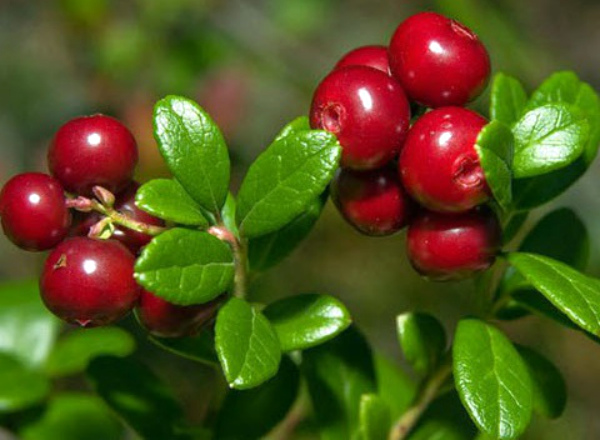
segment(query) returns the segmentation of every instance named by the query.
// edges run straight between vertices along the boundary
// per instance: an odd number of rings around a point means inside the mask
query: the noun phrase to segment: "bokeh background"
[[[461,20],[477,32],[489,48],[496,71],[504,71],[520,78],[531,89],[554,70],[572,69],[600,91],[600,2],[596,0],[428,0],[417,1],[353,0],[0,0],[0,183],[4,183],[12,174],[26,170],[45,170],[45,149],[55,130],[67,120],[78,115],[102,112],[121,118],[136,135],[141,151],[140,181],[166,174],[151,132],[152,105],[158,99],[169,93],[187,95],[204,106],[221,126],[230,145],[233,164],[233,181],[236,188],[249,164],[288,120],[307,112],[314,87],[343,53],[359,45],[386,43],[398,23],[412,13],[424,10],[436,10]],[[250,297],[258,302],[312,290],[341,296],[374,346],[400,361],[394,331],[395,315],[410,309],[429,311],[442,318],[451,332],[458,317],[469,312],[473,287],[471,283],[433,284],[421,280],[410,268],[404,254],[405,234],[379,239],[362,237],[343,222],[333,207],[329,205],[309,239],[285,262],[256,281]],[[570,398],[565,415],[555,422],[537,421],[524,439],[600,439],[600,348],[582,335],[559,327],[540,318],[528,318],[504,326],[516,341],[532,346],[555,361],[567,378]],[[195,364],[164,355],[142,342],[139,356],[153,356],[160,372],[186,401],[192,418],[200,418],[211,395],[210,382],[219,379]],[[592,242],[591,274],[600,275],[600,191],[599,162],[575,187],[530,218],[529,226],[544,212],[559,206],[572,206],[588,226]],[[35,278],[43,257],[21,252],[0,237],[0,279],[5,280]],[[485,112],[488,97],[483,95],[473,106]]]

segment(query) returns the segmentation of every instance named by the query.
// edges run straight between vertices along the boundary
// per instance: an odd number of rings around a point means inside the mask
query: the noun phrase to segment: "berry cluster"
[[[362,233],[375,236],[389,235],[408,225],[407,252],[412,265],[423,275],[436,280],[462,279],[487,268],[493,263],[501,241],[500,225],[492,210],[482,205],[491,198],[475,145],[479,134],[488,121],[484,117],[463,107],[485,90],[490,74],[490,61],[487,51],[476,35],[462,24],[438,14],[429,12],[414,15],[399,25],[388,46],[366,46],[351,51],[342,58],[315,90],[310,112],[310,126],[334,133],[342,146],[342,167],[332,184],[332,194],[337,207],[348,222]],[[422,115],[411,122],[411,105]]]
[[[212,318],[218,301],[204,305],[182,307],[171,304],[142,289],[133,279],[135,257],[152,238],[149,232],[162,232],[163,221],[144,212],[135,205],[135,196],[139,185],[132,180],[138,158],[136,141],[128,129],[116,119],[102,115],[75,118],[62,126],[54,136],[48,152],[48,164],[51,175],[39,173],[26,173],[15,176],[6,183],[0,194],[0,216],[5,234],[17,246],[30,251],[52,250],[45,263],[40,281],[40,289],[43,301],[52,312],[67,322],[84,326],[106,325],[122,318],[137,306],[137,316],[142,325],[156,335],[170,337],[191,334]]]

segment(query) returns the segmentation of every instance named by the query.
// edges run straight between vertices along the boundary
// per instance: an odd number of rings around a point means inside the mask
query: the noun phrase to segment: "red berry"
[[[444,214],[423,210],[408,227],[407,250],[409,259],[416,270],[423,275],[431,279],[440,281],[464,279],[471,276],[477,272],[488,269],[493,263],[501,242],[501,232],[498,220],[495,215],[490,209],[481,207],[467,212],[456,214]]]
[[[462,106],[479,96],[485,88],[489,79],[491,69],[489,56],[487,50],[475,34],[462,24],[436,13],[426,12],[411,17],[399,25],[392,38],[389,49],[389,57],[391,72],[400,81],[409,97],[420,104],[431,107],[451,106],[451,105]]]
[[[350,66],[333,71],[320,84],[314,94],[310,115],[311,128],[324,129],[336,135],[343,149],[342,156],[342,166],[357,169],[372,169],[381,167],[393,159],[403,143],[410,122],[410,108],[405,95],[399,83],[389,76],[378,70],[362,66]]]
[[[110,324],[124,317],[135,305],[141,291],[133,277],[135,258],[122,244],[111,240],[106,241],[80,237],[66,239],[51,253],[46,261],[40,282],[41,296],[48,309],[63,320],[83,326],[94,326]]]
[[[428,112],[417,121],[410,130],[400,156],[399,167],[403,184],[410,195],[428,209],[444,212],[456,212],[468,210],[486,201],[490,194],[475,146],[478,135],[487,122],[483,117],[472,111],[456,107],[447,107]]]
[[[201,328],[213,319],[217,309],[223,298],[221,297],[207,303],[199,305],[185,306],[180,306],[170,303],[147,291],[143,290],[141,294],[139,303],[136,309],[136,315],[141,324],[152,334],[159,337],[180,337],[191,336],[198,332]]]
[[[45,174],[39,173],[24,173],[14,177],[7,182],[0,193],[0,214],[4,233],[15,244],[24,249],[32,251],[50,250],[65,238],[70,224],[70,214],[65,204],[65,197],[62,186],[57,180]]]
[[[397,174],[393,169],[387,167],[382,169],[367,171],[359,171],[343,169],[339,171],[332,183],[332,197],[338,209],[346,220],[359,231],[367,235],[376,236],[389,235],[401,229],[407,224],[413,209],[413,204],[406,194],[399,181]]]
[[[135,140],[127,128],[117,120],[103,115],[95,115],[73,119],[62,126],[55,135],[48,153],[48,162],[50,171],[63,185],[67,191],[84,195],[90,195],[93,186],[99,185],[115,193],[124,188],[131,179],[138,160],[138,154]]]
[[[383,72],[389,75],[390,71],[387,47],[378,45],[358,47],[344,55],[336,65],[334,69],[350,66],[364,66],[374,68]]]

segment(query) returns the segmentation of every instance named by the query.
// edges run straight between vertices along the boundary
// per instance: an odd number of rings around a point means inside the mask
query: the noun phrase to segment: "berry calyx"
[[[390,42],[389,51],[390,68],[392,73],[400,82],[411,100],[428,107],[454,106],[462,106],[479,96],[486,86],[491,72],[490,58],[486,49],[477,36],[469,29],[463,25],[442,15],[430,12],[425,12],[413,16],[404,21],[396,30]]]
[[[91,195],[93,186],[99,185],[114,193],[124,189],[131,179],[138,160],[138,154],[136,142],[129,130],[121,123],[115,119],[104,115],[93,115],[95,116],[79,117],[68,122],[59,129],[52,142],[48,154],[48,163],[51,174],[59,180],[67,191],[77,194],[86,195]]]
[[[57,180],[45,174],[39,173],[24,173],[14,177],[5,184],[0,195],[0,215],[4,232],[9,239],[16,245],[26,250],[33,251],[41,251],[51,249],[63,240],[67,234],[70,224],[70,214],[65,204],[66,200],[62,186]]]
[[[351,66],[335,70],[322,81],[314,93],[310,114],[310,121],[312,129],[324,129],[336,135],[342,147],[342,166],[357,169],[371,169],[380,168],[395,157],[403,143],[410,122],[410,108],[406,97],[399,83],[381,71],[369,67],[359,66]]]
[[[97,240],[80,237],[74,237],[66,240],[57,246],[47,258],[40,281],[41,297],[48,309],[60,318],[70,323],[86,327],[110,324],[124,317],[135,305],[141,292],[133,277],[135,258],[122,244],[112,240]]]
[[[361,233],[372,236],[383,236],[393,234],[407,225],[412,213],[414,206],[402,187],[394,168],[386,167],[382,169],[367,171],[359,171],[344,169],[338,171],[332,183],[331,190],[332,198],[338,209],[348,223]]]
[[[490,193],[475,146],[478,135],[487,123],[486,119],[473,111],[457,107],[448,107],[434,110],[425,114],[411,127],[399,159],[399,170],[404,187],[411,196],[428,209],[443,212],[458,212],[468,210],[488,200]]]
[[[349,66],[364,66],[374,68],[390,75],[390,69],[388,55],[388,48],[385,46],[377,45],[361,46],[353,50],[344,55],[338,62],[334,68],[337,69]]]
[[[487,207],[480,207],[467,212],[455,214],[439,213],[423,210],[409,226],[407,237],[407,253],[412,266],[421,274],[430,279],[438,281],[458,280],[470,277],[476,273],[487,269],[494,263],[496,255],[501,246],[501,229],[496,215]]]

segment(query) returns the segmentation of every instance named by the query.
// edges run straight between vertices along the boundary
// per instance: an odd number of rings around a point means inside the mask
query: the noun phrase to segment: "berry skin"
[[[138,154],[136,142],[129,130],[117,120],[103,115],[93,115],[95,116],[79,117],[68,122],[59,129],[52,142],[48,154],[48,164],[51,172],[63,185],[66,190],[76,194],[91,195],[92,186],[99,185],[114,193],[124,189],[131,179],[138,160]]]
[[[332,183],[331,191],[333,199],[338,209],[348,223],[363,234],[373,236],[383,236],[393,234],[407,225],[413,210],[413,202],[409,199],[401,185],[397,175],[393,168],[386,167],[382,169],[367,171],[359,171],[343,169],[338,172]]]
[[[490,60],[487,50],[475,34],[465,26],[444,16],[435,13],[425,12],[413,16],[402,22],[395,32],[390,43],[389,56],[391,72],[400,82],[411,100],[428,107],[463,106],[481,94],[487,85],[491,70]]]
[[[314,94],[310,114],[310,121],[312,129],[324,129],[336,135],[342,147],[342,166],[355,169],[371,169],[380,168],[395,157],[403,143],[410,122],[410,108],[403,90],[398,82],[379,70],[362,66],[349,66],[333,71],[321,82]]]
[[[39,251],[51,249],[63,240],[67,234],[70,224],[70,214],[65,204],[66,200],[62,187],[58,181],[50,176],[40,173],[24,173],[14,177],[7,182],[0,193],[0,214],[4,233],[14,244],[26,250],[33,251]]]
[[[97,240],[80,237],[66,239],[51,253],[46,261],[40,281],[41,298],[50,311],[65,321],[85,327],[110,324],[122,318],[136,305],[141,289],[136,283],[133,276],[135,258],[122,244],[111,240]]]
[[[200,329],[214,318],[218,307],[222,301],[224,297],[219,297],[214,300],[204,304],[188,306],[180,306],[170,303],[147,291],[143,290],[136,310],[136,315],[140,323],[152,334],[159,337],[170,338],[177,338],[191,336],[197,333]]]
[[[399,160],[399,170],[404,187],[411,196],[428,209],[443,212],[456,212],[465,211],[485,202],[489,197],[490,192],[481,167],[475,145],[478,135],[487,122],[483,117],[472,111],[456,107],[447,107],[428,112],[415,123],[409,132]]]
[[[390,75],[390,70],[387,47],[378,45],[371,45],[357,48],[344,55],[336,65],[334,69],[338,69],[349,66],[364,66],[374,68]]]
[[[432,280],[441,281],[458,280],[470,277],[476,273],[487,269],[493,264],[501,242],[501,231],[499,223],[494,213],[489,208],[481,207],[470,211],[457,214],[439,213],[423,210],[409,226],[407,237],[407,251],[410,262],[419,273]]]

